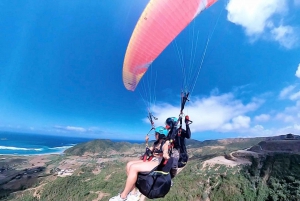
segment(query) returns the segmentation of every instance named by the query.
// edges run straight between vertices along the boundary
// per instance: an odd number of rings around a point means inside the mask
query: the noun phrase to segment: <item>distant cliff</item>
[[[291,134],[286,134],[288,135],[283,135],[272,137],[266,138],[266,140],[260,142],[256,145],[250,148],[249,150],[252,151],[259,153],[267,153],[280,152],[299,153],[300,151],[300,136]]]

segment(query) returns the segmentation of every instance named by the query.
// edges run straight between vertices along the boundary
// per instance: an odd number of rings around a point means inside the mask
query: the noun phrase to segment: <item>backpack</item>
[[[164,161],[163,159],[162,161],[159,165],[149,172],[142,172],[138,173],[138,177],[136,182],[136,186],[143,195],[150,199],[159,198],[161,198],[165,196],[169,191],[171,187],[171,178],[170,171],[173,163],[173,159],[172,157],[167,161],[166,165],[163,165]]]

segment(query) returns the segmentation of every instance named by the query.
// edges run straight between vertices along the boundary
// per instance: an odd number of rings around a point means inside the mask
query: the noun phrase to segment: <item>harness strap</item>
[[[162,141],[159,149],[154,149],[152,153],[150,154],[152,155],[148,154],[149,148],[146,148],[146,152],[145,153],[141,159],[144,161],[142,162],[151,161],[155,156],[152,154],[155,153],[155,155],[161,157],[163,156],[163,152],[162,148],[165,143],[165,141]]]

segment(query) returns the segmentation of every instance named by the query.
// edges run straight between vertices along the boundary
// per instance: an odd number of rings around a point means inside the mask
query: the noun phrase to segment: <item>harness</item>
[[[144,162],[148,161],[151,161],[153,158],[154,157],[160,156],[161,157],[163,156],[163,152],[162,148],[165,143],[165,140],[163,140],[160,145],[159,149],[155,147],[153,151],[153,152],[147,147],[146,146],[146,150],[144,154],[144,156],[143,154],[141,158]]]
[[[175,136],[181,137],[182,133],[182,122],[183,112],[184,106],[188,98],[189,93],[182,93],[181,108],[179,118],[177,122],[173,122],[171,129],[169,132],[166,140],[162,140],[160,146],[154,148],[153,153],[147,146],[145,153],[141,158],[144,162],[153,160],[154,153],[159,156],[163,156],[163,146],[168,139],[170,142],[168,146],[168,153],[171,159],[165,160],[163,159],[159,165],[149,172],[139,172],[137,180],[135,185],[139,189],[142,194],[151,199],[156,198],[164,197],[169,191],[171,186],[171,174],[170,172],[172,168],[174,158],[171,156],[176,142],[181,148],[180,140]],[[153,124],[151,113],[150,112],[148,117],[152,126]],[[188,116],[185,116],[185,120],[186,120]],[[179,123],[179,128],[176,127]],[[155,128],[152,127],[150,131]],[[178,143],[176,140],[178,139]]]

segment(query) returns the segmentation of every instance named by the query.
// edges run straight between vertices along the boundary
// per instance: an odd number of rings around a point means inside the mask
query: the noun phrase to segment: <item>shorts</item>
[[[179,151],[177,149],[173,148],[171,157],[173,157],[173,160],[172,169],[177,169],[178,167],[179,153]]]
[[[158,161],[159,165],[160,164],[163,158],[164,157],[154,157],[150,160],[154,162],[157,161]]]

